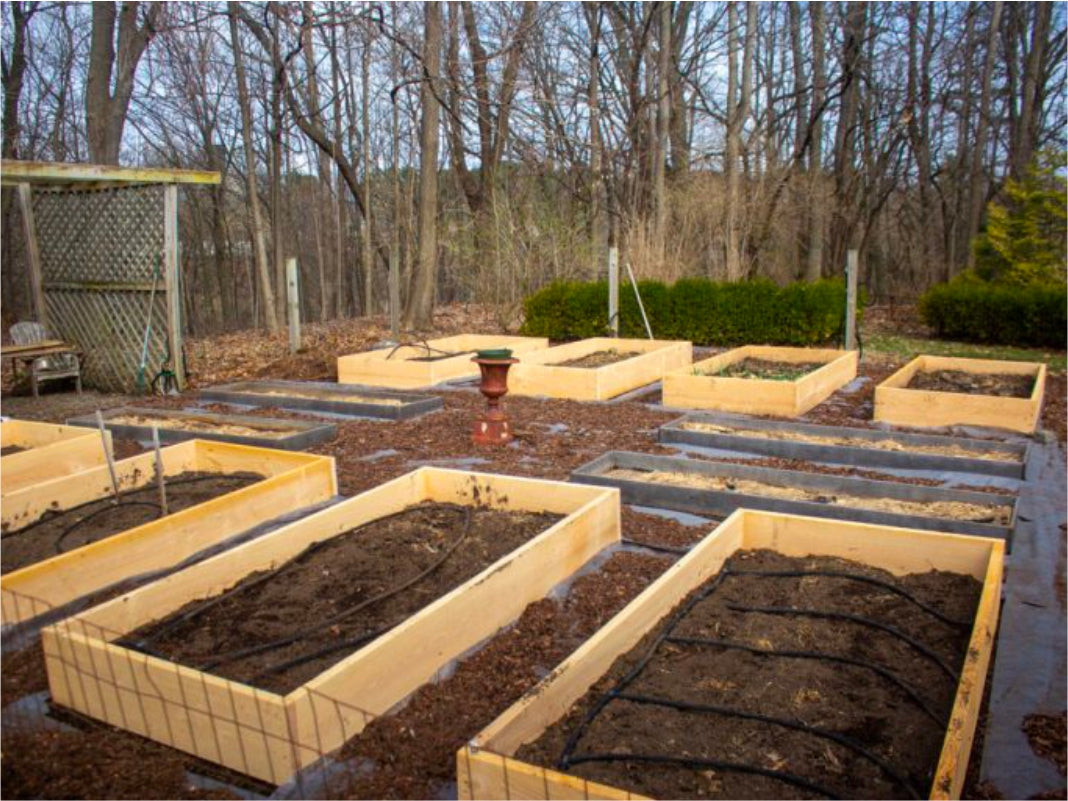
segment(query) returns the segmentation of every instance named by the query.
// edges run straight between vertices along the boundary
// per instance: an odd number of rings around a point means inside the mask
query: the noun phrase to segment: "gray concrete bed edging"
[[[152,427],[112,422],[111,418],[129,415],[136,415],[160,419],[159,436],[161,442],[170,443],[199,439],[290,450],[302,450],[336,438],[337,429],[333,424],[296,420],[239,415],[229,415],[210,412],[194,412],[143,407],[118,407],[102,412],[105,427],[117,437],[145,441],[152,440]],[[190,431],[166,427],[167,419],[176,420],[201,420],[216,425],[231,425],[265,429],[264,437],[226,433]],[[98,427],[95,415],[86,415],[67,419],[67,424],[92,428]],[[269,429],[289,429],[292,433],[276,436],[271,435]]]
[[[972,473],[1017,479],[1024,479],[1030,442],[1003,442],[924,434],[899,433],[874,429],[864,429],[696,413],[686,415],[659,428],[659,441],[664,444],[684,444],[785,458],[856,466]],[[952,446],[966,450],[1004,453],[1004,459],[989,459],[923,453],[905,450],[897,451],[866,447],[859,443],[889,440],[908,446]],[[747,436],[746,431],[789,431],[811,436],[846,437],[857,441],[858,445],[838,445]],[[734,429],[737,433],[714,432],[685,429],[686,423],[707,423]]]
[[[260,407],[274,407],[300,411],[317,411],[350,416],[377,418],[395,421],[411,419],[442,408],[443,400],[438,396],[347,384],[276,380],[250,380],[215,386],[200,390],[198,395],[206,400]],[[314,392],[322,392],[323,396],[313,398],[282,394],[268,395],[263,390]],[[366,401],[375,398],[386,400],[399,401],[401,405]],[[351,400],[336,396],[352,396]]]
[[[1011,547],[1011,534],[1016,522],[1016,497],[850,477],[619,451],[610,451],[571,472],[570,481],[620,488],[623,502],[703,515],[726,516],[738,508],[745,508],[911,528],[1001,538]],[[605,473],[613,469],[664,471],[750,480],[831,494],[839,493],[920,502],[957,502],[986,505],[1000,503],[1012,508],[1009,526],[865,509],[800,500],[783,499],[759,495],[608,477]]]

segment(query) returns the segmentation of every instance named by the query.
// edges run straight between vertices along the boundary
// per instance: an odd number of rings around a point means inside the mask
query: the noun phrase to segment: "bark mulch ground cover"
[[[620,351],[616,349],[605,349],[583,356],[552,364],[551,366],[560,367],[589,368],[596,368],[617,363],[641,354],[641,351]]]
[[[792,558],[766,551],[736,553],[723,571],[677,607],[678,613],[615,664],[568,715],[518,752],[519,758],[654,797],[796,798],[831,797],[894,798],[928,794],[982,586],[971,577],[938,572],[899,577],[847,560],[823,557]],[[878,669],[826,659],[828,655],[866,662]],[[865,578],[887,583],[910,596],[867,582]],[[846,572],[862,579],[845,579],[820,572]]]
[[[134,491],[122,492],[118,506],[111,496],[59,512],[49,512],[37,521],[17,529],[3,531],[0,561],[3,574],[103,539],[159,518],[161,514],[158,487],[154,481],[150,486]],[[265,476],[248,472],[225,474],[210,472],[188,471],[166,479],[168,511],[174,513],[263,480]]]
[[[925,371],[920,370],[914,375],[908,385],[909,389],[1009,397],[1027,398],[1031,396],[1035,380],[1031,375],[974,373],[951,370]]]
[[[753,358],[747,358],[729,365],[713,373],[706,374],[720,377],[729,377],[751,379],[786,381],[793,381],[826,365],[821,362],[791,363]]]
[[[288,693],[353,653],[553,525],[561,516],[429,502],[420,504],[315,544],[273,570],[252,573],[221,595],[197,600],[123,638],[125,644],[175,662],[281,694]]]

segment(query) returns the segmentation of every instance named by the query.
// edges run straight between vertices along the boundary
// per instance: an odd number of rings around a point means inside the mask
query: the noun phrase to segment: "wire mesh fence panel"
[[[82,371],[86,384],[106,391],[129,392],[137,389],[146,329],[150,325],[146,362],[149,381],[167,359],[167,287],[164,278],[164,186],[154,185],[89,189],[37,190],[33,196],[45,303],[53,335],[79,346],[84,351]]]

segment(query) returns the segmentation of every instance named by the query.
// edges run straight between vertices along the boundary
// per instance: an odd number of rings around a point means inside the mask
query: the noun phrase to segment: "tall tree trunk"
[[[148,3],[143,24],[138,23],[140,2],[124,2],[117,8],[115,2],[92,3],[92,19],[89,60],[85,94],[86,127],[91,162],[118,165],[122,135],[133,90],[136,71],[142,55],[156,32],[162,9],[162,3]]]
[[[666,174],[670,120],[669,72],[671,68],[671,2],[659,2],[659,38],[657,94],[657,139],[656,158],[653,168],[653,177],[655,212],[655,230],[654,243],[662,260],[664,256],[667,216]]]
[[[371,162],[370,154],[371,150],[370,103],[370,57],[372,42],[372,34],[369,28],[365,33],[366,37],[362,54],[361,69],[362,103],[361,125],[362,131],[362,169],[364,181],[364,191],[365,205],[363,218],[362,261],[364,280],[364,314],[369,316],[374,314],[374,257],[372,243],[372,196],[370,166]]]
[[[822,144],[823,134],[822,113],[825,100],[825,82],[824,57],[825,51],[824,2],[813,2],[809,4],[812,39],[812,68],[811,141],[808,164],[809,168],[809,229],[808,234],[809,246],[805,278],[810,282],[822,277],[824,233],[825,224],[822,161]]]
[[[589,187],[590,199],[591,273],[598,276],[604,266],[608,234],[604,217],[605,211],[605,189],[603,173],[603,145],[601,131],[600,85],[600,43],[604,9],[602,3],[583,4],[590,35],[589,74],[588,93],[590,150],[590,164]]]
[[[229,22],[231,43],[234,57],[235,72],[242,123],[242,141],[244,151],[248,200],[252,224],[252,236],[257,275],[267,328],[272,333],[280,328],[268,264],[263,216],[259,196],[255,152],[253,147],[252,130],[253,123],[242,50],[234,7],[237,3],[229,2]]]
[[[837,271],[844,263],[846,250],[853,246],[857,216],[856,145],[859,120],[861,65],[868,10],[866,1],[847,5],[842,50],[842,89],[835,140],[835,172],[834,237],[832,241],[832,261]]]
[[[412,287],[404,317],[404,326],[408,329],[425,329],[431,326],[437,278],[437,240],[439,113],[437,83],[440,74],[443,22],[441,4],[427,2],[424,6],[425,28],[421,98],[419,202],[418,215],[418,258],[413,275]]]
[[[991,125],[990,114],[992,91],[991,92],[992,78],[997,56],[998,48],[997,44],[1003,8],[1002,0],[996,0],[993,5],[987,40],[982,79],[979,109],[969,177],[969,194],[968,243],[978,234],[986,197],[983,172],[983,163],[985,156],[987,132]],[[972,269],[975,265],[974,254],[969,246],[968,266]]]
[[[1052,17],[1053,3],[1034,3],[1024,7],[1021,13],[1028,14],[1032,9],[1034,14],[1029,45],[1025,62],[1020,101],[1020,111],[1010,150],[1011,160],[1011,176],[1017,180],[1023,178],[1034,157],[1039,135],[1039,117],[1042,105],[1040,101],[1044,89],[1042,80],[1043,68],[1049,45],[1049,33]]]
[[[752,89],[752,66],[756,27],[756,7],[754,2],[746,2],[746,32],[741,54],[742,62],[740,86],[738,82],[737,53],[737,15],[734,4],[728,5],[728,23],[731,38],[729,47],[727,140],[726,145],[727,220],[726,265],[727,279],[733,281],[742,277],[744,273],[742,258],[741,225],[742,209],[741,177],[739,169],[742,130],[749,113],[749,100]]]

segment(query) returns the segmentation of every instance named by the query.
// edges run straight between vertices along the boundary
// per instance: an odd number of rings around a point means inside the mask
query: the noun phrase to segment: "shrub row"
[[[1064,349],[1068,316],[1068,291],[1063,284],[1030,284],[1021,286],[985,281],[965,274],[949,282],[934,286],[920,298],[919,307],[922,318],[941,337],[956,340],[1001,345],[1027,345]]]
[[[767,280],[727,283],[695,278],[680,280],[670,286],[658,281],[638,281],[638,286],[655,338],[687,340],[699,345],[769,344],[801,346],[823,344],[840,338],[844,327],[845,288],[842,280],[828,280],[779,286]],[[607,281],[591,283],[557,281],[525,299],[524,334],[564,341],[605,335],[608,331]],[[646,335],[632,287],[626,283],[620,286],[620,336],[642,338]]]

